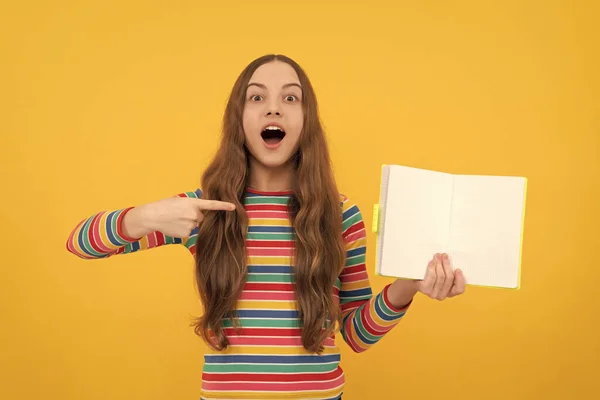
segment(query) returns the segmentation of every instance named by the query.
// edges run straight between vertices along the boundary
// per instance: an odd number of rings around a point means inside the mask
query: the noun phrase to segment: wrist
[[[398,279],[389,286],[387,293],[388,299],[393,306],[398,309],[403,308],[410,304],[414,297],[418,291],[417,285],[416,281],[404,279]]]
[[[124,217],[122,227],[124,234],[131,240],[137,240],[152,231],[149,226],[151,223],[151,217],[146,206],[142,205],[130,209]]]

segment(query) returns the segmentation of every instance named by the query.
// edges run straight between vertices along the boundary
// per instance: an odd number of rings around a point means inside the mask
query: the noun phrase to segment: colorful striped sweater
[[[226,350],[219,352],[209,349],[205,355],[202,376],[201,399],[340,399],[344,389],[344,374],[340,364],[340,352],[333,337],[326,340],[323,355],[312,354],[303,348],[293,286],[293,266],[291,262],[294,247],[292,227],[286,211],[286,205],[291,195],[290,191],[266,192],[248,189],[244,202],[249,221],[247,234],[248,278],[238,304],[239,315],[242,329],[238,337],[229,320],[223,320],[230,345]],[[343,236],[347,253],[346,265],[332,290],[342,308],[343,322],[340,331],[342,338],[353,351],[362,352],[375,344],[400,321],[408,306],[398,309],[391,304],[387,296],[388,285],[377,295],[373,296],[365,263],[366,251],[366,235],[365,226],[359,207],[341,194],[341,204],[343,215]],[[111,211],[104,211],[83,220],[74,229],[67,240],[67,250],[83,259],[96,259],[174,244],[184,245],[194,256],[197,227],[188,237],[174,238],[155,232],[139,239],[127,237],[121,227],[123,217],[132,207]],[[201,198],[203,192],[199,189],[194,192],[181,193],[181,197]]]

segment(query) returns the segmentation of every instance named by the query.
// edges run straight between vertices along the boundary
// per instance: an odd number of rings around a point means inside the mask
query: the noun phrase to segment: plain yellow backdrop
[[[188,325],[200,310],[194,286],[192,259],[183,247],[174,246],[98,261],[83,261],[67,253],[64,242],[76,222],[98,211],[139,204],[197,188],[201,172],[216,148],[225,101],[238,72],[255,57],[273,52],[289,55],[305,67],[316,88],[341,191],[356,200],[370,226],[372,205],[377,201],[380,168],[382,163],[396,163],[460,173],[523,175],[529,178],[521,291],[469,288],[462,297],[439,303],[419,296],[403,322],[367,353],[354,354],[343,344],[342,364],[347,374],[346,399],[584,399],[598,394],[600,339],[598,290],[600,281],[600,117],[599,6],[595,1],[490,1],[310,2],[96,1],[62,1],[13,2],[0,7],[0,154],[1,160],[0,399],[198,399],[204,346]],[[375,293],[391,280],[373,275],[374,236],[369,232],[368,261]]]

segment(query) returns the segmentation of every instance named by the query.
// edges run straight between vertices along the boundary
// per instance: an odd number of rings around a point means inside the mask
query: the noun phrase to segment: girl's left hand
[[[426,273],[424,279],[416,282],[418,291],[433,299],[442,300],[459,295],[464,293],[466,284],[464,276],[460,269],[453,270],[448,255],[444,254],[436,254],[428,264]]]

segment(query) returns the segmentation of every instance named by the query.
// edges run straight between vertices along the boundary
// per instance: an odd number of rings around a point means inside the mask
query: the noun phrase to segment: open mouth
[[[270,145],[274,145],[279,143],[285,136],[285,132],[281,128],[274,126],[268,126],[262,131],[261,135],[266,144]]]

